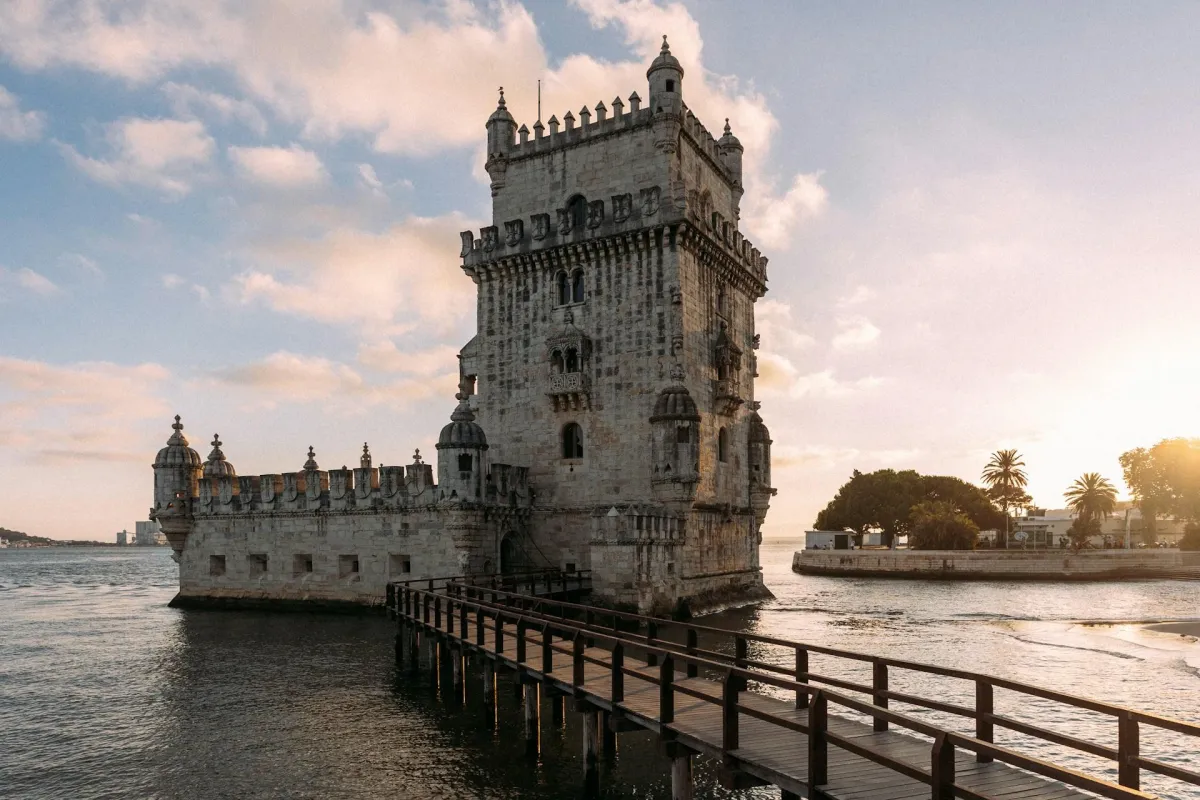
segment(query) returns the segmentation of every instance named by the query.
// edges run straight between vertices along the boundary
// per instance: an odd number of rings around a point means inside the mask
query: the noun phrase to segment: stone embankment
[[[1075,553],[1059,551],[918,551],[880,550],[800,550],[793,555],[793,571],[803,574],[837,576],[964,580],[1102,580],[1140,578],[1200,579],[1200,552],[1183,552],[1175,550],[1116,550]]]

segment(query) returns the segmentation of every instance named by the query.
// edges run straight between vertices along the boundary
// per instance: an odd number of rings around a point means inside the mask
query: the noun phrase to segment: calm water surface
[[[0,550],[0,798],[575,798],[581,795],[580,735],[574,713],[556,727],[544,710],[540,755],[532,760],[524,755],[518,703],[505,680],[496,723],[471,701],[464,707],[441,701],[423,678],[411,680],[393,668],[392,627],[385,619],[313,615],[179,611],[165,607],[175,590],[177,572],[166,548]],[[778,599],[759,608],[721,614],[711,624],[992,673],[1200,721],[1200,646],[1195,639],[1146,631],[1142,621],[1200,619],[1200,583],[1158,581],[1067,585],[888,581],[801,577],[790,572],[792,544],[767,544],[763,549],[766,580]],[[622,734],[616,758],[602,768],[605,798],[669,797],[668,771],[649,734]],[[1060,711],[1038,703],[1021,707],[1002,691],[996,705],[1077,735],[1115,744],[1115,723],[1092,714]],[[892,686],[968,700],[969,687],[893,673]],[[1200,763],[1179,741],[1143,730],[1143,754],[1173,753],[1176,763]],[[697,763],[698,797],[777,797],[774,792],[726,793],[716,787],[713,763]],[[1142,785],[1167,797],[1200,798],[1169,781]],[[755,655],[787,663],[788,653],[764,651]],[[1076,756],[1072,764],[1095,769],[1098,765]],[[813,671],[834,667],[814,656]]]

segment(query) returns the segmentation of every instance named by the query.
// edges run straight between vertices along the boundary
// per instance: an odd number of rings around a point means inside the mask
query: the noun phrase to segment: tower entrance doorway
[[[500,572],[503,574],[510,574],[515,572],[515,566],[517,559],[517,548],[515,544],[513,534],[510,533],[505,535],[500,544]]]

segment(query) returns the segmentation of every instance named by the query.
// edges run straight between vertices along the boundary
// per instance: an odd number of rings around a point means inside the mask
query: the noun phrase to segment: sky
[[[909,468],[976,481],[990,451],[1014,446],[1024,455],[1035,502],[1061,508],[1063,489],[1081,473],[1096,470],[1120,485],[1119,453],[1172,436],[1200,436],[1200,138],[1199,4],[1191,3],[880,3],[575,0],[566,3],[373,0],[7,0],[0,12],[0,526],[57,538],[105,538],[145,517],[152,498],[151,462],[179,412],[193,447],[206,457],[214,431],[241,475],[300,470],[310,444],[324,469],[354,463],[365,440],[379,463],[407,463],[416,447],[427,454],[454,405],[455,353],[474,334],[474,285],[460,270],[458,231],[487,224],[490,198],[483,163],[485,124],[501,84],[518,123],[535,121],[537,80],[543,80],[543,117],[645,91],[645,69],[665,34],[685,68],[684,99],[712,131],[727,117],[747,150],[741,228],[770,259],[768,293],[758,304],[761,412],[773,435],[775,498],[764,535],[801,533],[855,469]]]

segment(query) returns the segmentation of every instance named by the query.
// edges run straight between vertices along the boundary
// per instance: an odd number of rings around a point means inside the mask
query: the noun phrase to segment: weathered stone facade
[[[322,472],[318,469],[250,479],[221,474],[219,445],[205,464],[174,437],[156,461],[156,510],[181,562],[181,597],[245,596],[370,601],[382,597],[387,579],[459,572],[572,565],[591,569],[597,599],[664,612],[685,603],[695,611],[766,596],[758,561],[760,532],[770,499],[770,438],[754,402],[755,353],[754,302],[766,292],[766,260],[738,230],[742,147],[729,128],[715,140],[683,103],[683,72],[665,44],[650,68],[647,108],[635,92],[627,110],[620,98],[574,116],[518,129],[502,98],[486,125],[494,224],[462,235],[463,270],[477,283],[477,334],[460,352],[460,403],[438,442],[438,484],[429,465]],[[312,553],[312,573],[296,572],[294,556]],[[345,556],[357,555],[357,570],[347,573]]]

